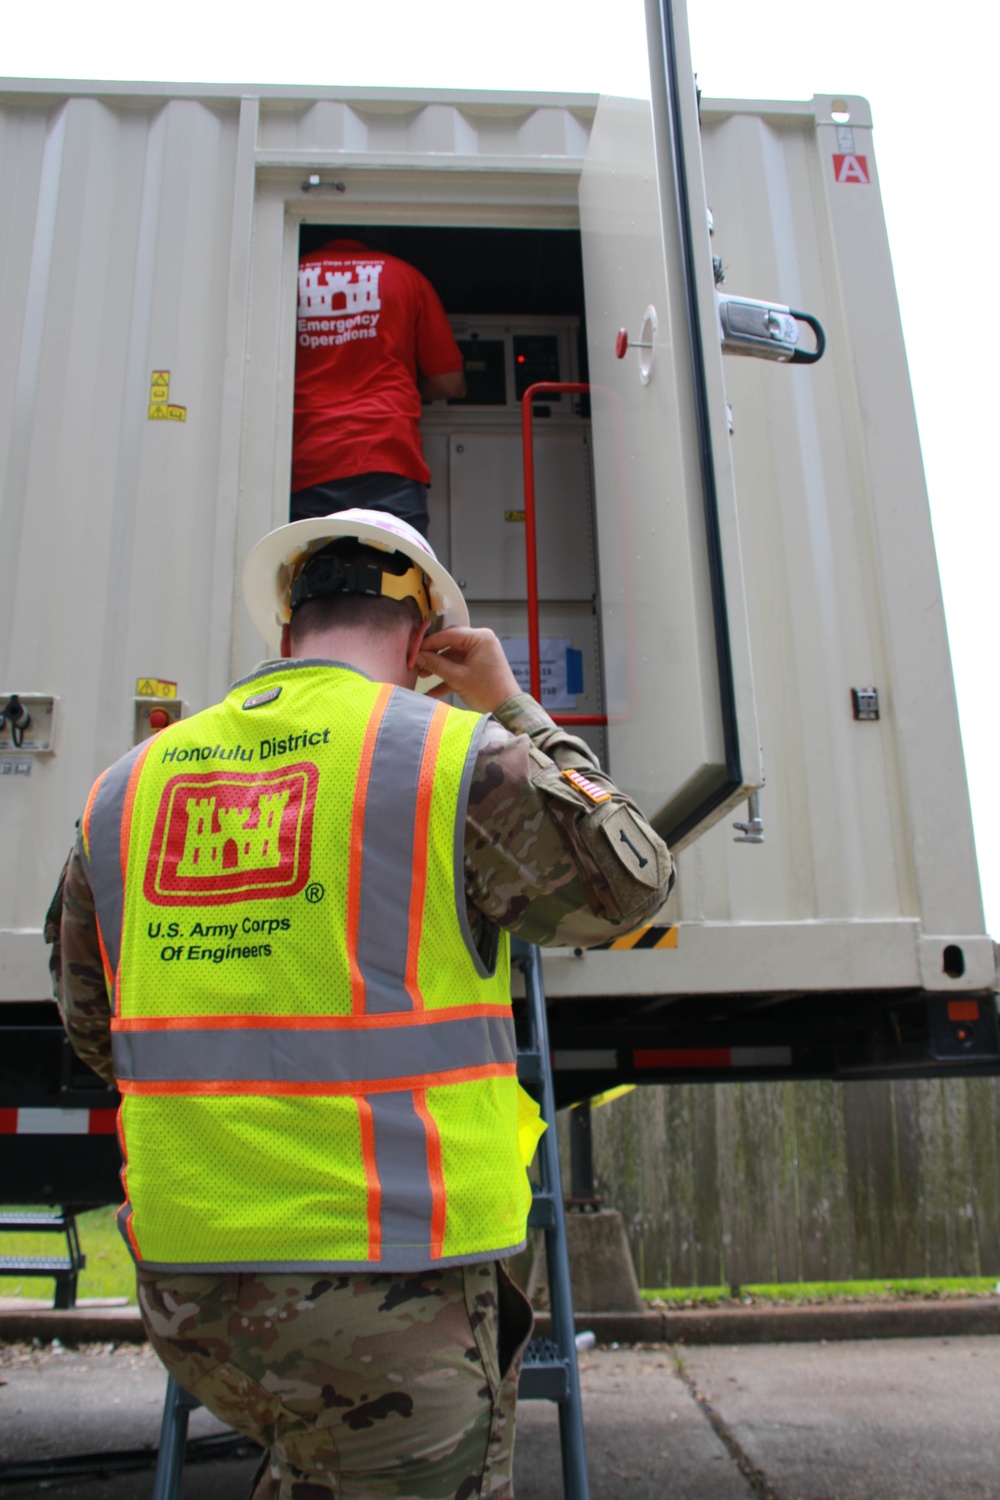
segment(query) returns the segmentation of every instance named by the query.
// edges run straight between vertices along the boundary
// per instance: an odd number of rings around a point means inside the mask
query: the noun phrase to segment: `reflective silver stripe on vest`
[[[413,1002],[405,987],[409,932],[410,876],[413,866],[415,816],[419,773],[429,725],[437,702],[403,691],[394,691],[388,703],[377,736],[365,806],[357,958],[365,983],[365,1011],[371,1015],[413,1009]]]
[[[505,1016],[482,1015],[424,1024],[366,1029],[307,1030],[258,1027],[223,1029],[183,1028],[113,1031],[113,1058],[117,1078],[139,1082],[271,1081],[277,1083],[357,1084],[356,1092],[363,1092],[365,1085],[381,1080],[414,1079],[468,1068],[516,1062],[513,1022]]]
[[[412,1092],[394,1092],[368,1096],[374,1124],[376,1166],[382,1190],[380,1221],[383,1254],[391,1248],[411,1247],[429,1256],[431,1245],[431,1222],[433,1199],[428,1166],[428,1145],[424,1122],[417,1113]]]
[[[384,1246],[378,1260],[327,1259],[323,1260],[287,1260],[283,1261],[247,1260],[182,1262],[167,1262],[142,1259],[139,1263],[147,1270],[156,1272],[213,1274],[245,1272],[290,1274],[336,1272],[394,1272],[410,1274],[426,1270],[439,1270],[461,1265],[507,1259],[523,1250],[527,1242],[522,1240],[503,1248],[466,1254],[432,1257],[427,1249],[418,1245]]]
[[[89,859],[85,858],[95,903],[97,917],[109,964],[116,974],[120,963],[124,898],[124,882],[121,864],[121,836],[125,797],[135,761],[147,746],[142,742],[108,770],[99,788],[91,810],[89,826]]]

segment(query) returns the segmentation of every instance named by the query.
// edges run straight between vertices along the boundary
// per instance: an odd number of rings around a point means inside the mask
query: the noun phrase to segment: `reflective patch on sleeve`
[[[278,686],[271,689],[249,697],[242,703],[242,710],[250,710],[275,700],[280,694],[282,690],[282,686]]]
[[[574,768],[565,768],[561,770],[561,775],[566,779],[584,796],[592,803],[596,805],[611,800],[611,793],[591,780]]]

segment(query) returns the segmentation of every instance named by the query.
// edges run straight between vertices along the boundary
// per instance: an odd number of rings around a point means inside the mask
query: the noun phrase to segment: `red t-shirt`
[[[427,279],[407,263],[389,254],[368,250],[356,240],[333,240],[300,261],[292,473],[292,491],[330,480],[374,472],[394,473],[426,483],[430,476],[423,458],[419,427],[422,403],[416,382],[418,372],[432,377],[463,369],[463,361],[439,299]]]

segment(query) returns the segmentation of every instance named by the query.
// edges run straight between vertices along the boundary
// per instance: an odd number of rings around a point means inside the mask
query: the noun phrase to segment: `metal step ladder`
[[[74,1210],[65,1208],[55,1213],[44,1213],[29,1211],[0,1211],[0,1232],[9,1234],[49,1232],[63,1233],[67,1248],[66,1256],[0,1256],[0,1277],[19,1276],[51,1277],[55,1280],[54,1309],[69,1310],[75,1306],[79,1272],[86,1266],[86,1258],[80,1247]]]
[[[534,1191],[528,1226],[543,1229],[551,1307],[552,1339],[529,1342],[517,1392],[520,1400],[545,1399],[558,1403],[564,1491],[565,1500],[590,1500],[587,1473],[564,1204],[556,1129],[556,1114],[540,949],[515,938],[512,943],[512,958],[524,975],[528,1046],[518,1049],[518,1081],[540,1102],[542,1119],[550,1126],[540,1140],[537,1154],[539,1181]]]
[[[589,1500],[564,1209],[555,1121],[556,1112],[539,948],[514,939],[512,945],[513,960],[524,974],[527,1046],[518,1048],[518,1077],[523,1086],[539,1101],[542,1118],[549,1125],[538,1146],[539,1182],[534,1186],[529,1225],[544,1231],[552,1320],[552,1339],[531,1341],[526,1351],[518,1388],[519,1400],[549,1400],[558,1403],[564,1491],[565,1500]],[[168,1376],[162,1419],[153,1500],[179,1500],[189,1417],[200,1403]]]

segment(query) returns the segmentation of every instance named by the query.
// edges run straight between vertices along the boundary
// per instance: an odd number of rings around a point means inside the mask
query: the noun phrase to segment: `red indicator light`
[[[517,363],[522,364],[526,362],[526,356],[521,354],[517,356]]]
[[[159,708],[153,708],[149,715],[149,723],[151,728],[155,731],[160,731],[169,725],[171,721],[169,713],[165,709]]]

